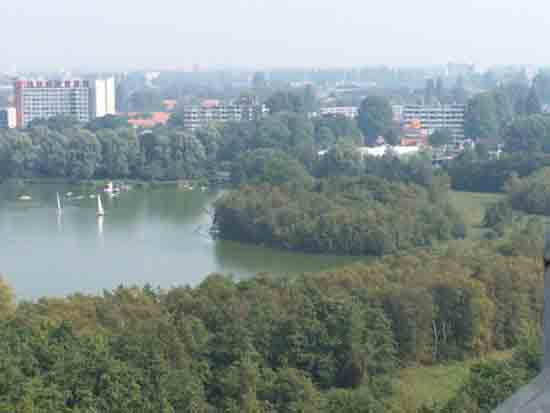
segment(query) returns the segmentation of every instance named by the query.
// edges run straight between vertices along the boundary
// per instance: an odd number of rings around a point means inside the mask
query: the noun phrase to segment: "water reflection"
[[[97,219],[97,224],[98,236],[101,242],[101,245],[103,245],[103,233],[104,221],[104,217],[102,216],[98,216]]]

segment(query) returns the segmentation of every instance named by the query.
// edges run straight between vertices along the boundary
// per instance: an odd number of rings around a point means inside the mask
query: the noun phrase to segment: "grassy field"
[[[481,238],[485,231],[481,226],[486,207],[504,198],[505,194],[489,193],[481,193],[465,192],[451,191],[450,197],[452,203],[462,214],[469,228],[470,237],[477,239]]]
[[[428,404],[434,402],[445,402],[451,399],[456,393],[460,389],[461,385],[468,375],[470,366],[481,360],[471,360],[466,362],[426,367],[420,366],[405,369],[401,371],[398,390],[401,403],[414,411],[419,408],[422,404]],[[505,352],[496,352],[487,357],[490,359],[495,360],[502,360],[511,358],[512,352],[509,351]]]

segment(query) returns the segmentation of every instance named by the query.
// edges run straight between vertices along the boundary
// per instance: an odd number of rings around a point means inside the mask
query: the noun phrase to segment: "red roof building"
[[[127,114],[129,124],[137,128],[144,128],[148,129],[153,128],[156,126],[163,126],[167,124],[170,118],[171,114],[166,112],[153,112],[147,115],[151,116],[146,117],[138,113],[132,112]]]

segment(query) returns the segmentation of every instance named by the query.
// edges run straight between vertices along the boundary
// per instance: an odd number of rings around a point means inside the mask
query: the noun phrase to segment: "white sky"
[[[550,49],[547,38],[550,33],[550,2],[540,0],[196,0],[0,0],[0,69],[42,67],[61,68],[87,67],[92,68],[145,67],[187,65],[225,65],[258,67],[307,66],[341,66],[379,64],[398,65],[426,65],[444,63],[451,59],[488,65],[497,64],[550,64]]]

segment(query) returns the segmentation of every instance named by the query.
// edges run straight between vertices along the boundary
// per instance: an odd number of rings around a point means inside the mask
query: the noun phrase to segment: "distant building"
[[[91,118],[103,117],[107,115],[116,115],[116,90],[115,79],[112,77],[107,79],[96,79],[93,84],[93,88],[91,90],[91,99],[92,109]]]
[[[205,100],[199,105],[185,105],[182,112],[183,116],[184,127],[193,130],[203,127],[212,122],[220,122],[218,123],[249,121],[260,119],[267,115],[269,111],[266,105],[262,105],[250,102],[244,103],[225,103],[218,100]]]
[[[177,100],[171,99],[165,99],[167,100],[163,100],[163,106],[165,111],[170,112],[174,111],[177,105]]]
[[[138,113],[131,113],[133,112],[127,114],[128,120],[128,124],[137,128],[153,129],[156,126],[163,126],[167,124],[170,118],[171,113],[163,112],[154,112],[147,114],[149,116],[144,116]]]
[[[420,121],[414,120],[409,123],[404,125],[401,130],[400,139],[400,146],[424,146],[428,144],[428,131],[422,128]]]
[[[406,105],[403,109],[403,122],[410,123],[416,121],[420,122],[421,128],[425,130],[429,135],[439,129],[448,129],[451,133],[454,139],[460,140],[464,139],[464,123],[465,105],[435,105],[431,106],[423,105]]]
[[[420,146],[399,146],[381,145],[383,146],[369,147],[361,147],[357,149],[363,157],[369,156],[376,157],[383,157],[381,156],[392,154],[398,157],[404,157],[414,155],[420,152]]]
[[[381,156],[392,154],[398,157],[405,157],[417,154],[419,153],[421,148],[417,146],[401,146],[379,145],[381,146],[371,147],[366,146],[362,147],[358,147],[357,150],[363,158],[369,156],[373,157],[383,157]],[[330,151],[326,150],[323,150],[318,152],[318,156],[324,156]]]
[[[6,108],[0,109],[0,128],[16,128],[17,124],[17,120],[16,109],[12,107],[8,107],[10,108]]]
[[[54,116],[61,115],[73,116],[81,122],[88,122],[93,118],[116,114],[116,89],[114,77],[109,79],[82,80],[78,79],[68,80],[39,80],[33,79],[25,80],[19,79],[14,83],[15,95],[15,102],[17,114],[17,127],[24,128],[28,126],[31,121],[38,119],[47,119]]]
[[[325,107],[320,109],[321,116],[325,117],[330,116],[342,116],[351,119],[355,119],[358,115],[358,107],[354,106],[337,106],[333,107]]]
[[[393,105],[392,106],[393,118],[394,122],[399,123],[401,123],[403,120],[404,105],[399,105],[395,104]]]

